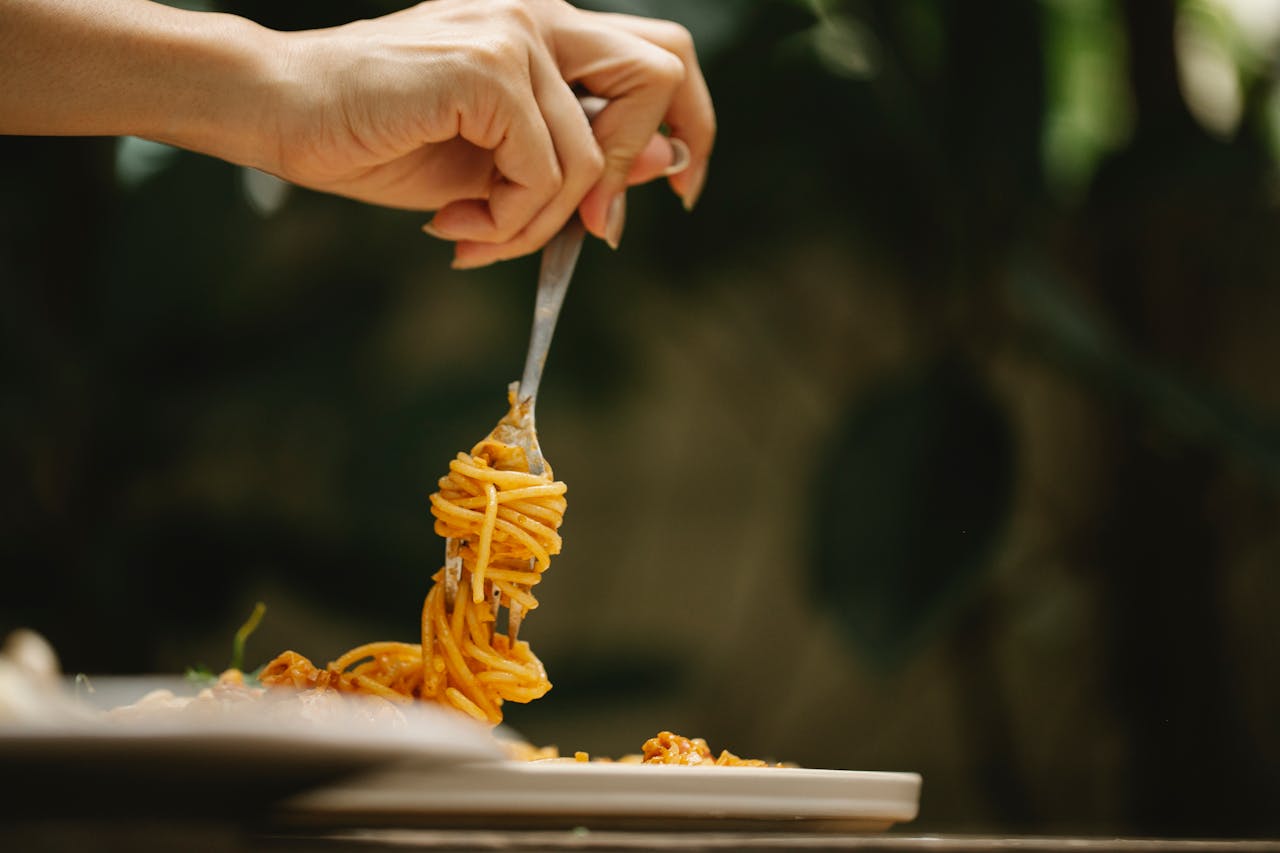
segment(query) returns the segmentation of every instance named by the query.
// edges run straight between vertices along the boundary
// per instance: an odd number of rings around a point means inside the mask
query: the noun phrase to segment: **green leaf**
[[[217,674],[212,671],[207,665],[201,664],[187,667],[184,673],[185,680],[198,686],[208,686],[214,684],[217,680]]]
[[[963,363],[944,361],[919,372],[899,376],[862,398],[836,431],[811,493],[815,496],[810,569],[813,595],[835,616],[847,636],[872,664],[884,670],[897,666],[941,629],[991,558],[1010,512],[1014,455],[1008,419],[972,370]]]

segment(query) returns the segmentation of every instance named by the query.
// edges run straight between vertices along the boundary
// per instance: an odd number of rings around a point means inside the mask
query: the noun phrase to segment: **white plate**
[[[293,825],[412,825],[641,826],[668,825],[724,828],[735,824],[785,824],[789,829],[808,828],[879,831],[916,817],[921,783],[919,774],[794,768],[698,767],[567,762],[503,762],[439,768],[404,766],[382,769],[286,800],[280,814]]]
[[[262,809],[284,796],[364,770],[410,758],[425,768],[502,759],[504,754],[487,729],[455,714],[425,704],[404,707],[392,725],[363,715],[348,697],[331,694],[304,706],[248,702],[213,713],[188,714],[182,711],[133,719],[114,719],[86,707],[51,706],[47,719],[0,723],[0,764],[7,778],[24,781],[15,798],[0,799],[0,814],[69,806],[92,812],[223,813],[228,809]],[[183,687],[172,679],[95,679],[95,701],[107,706],[134,700],[159,684]]]

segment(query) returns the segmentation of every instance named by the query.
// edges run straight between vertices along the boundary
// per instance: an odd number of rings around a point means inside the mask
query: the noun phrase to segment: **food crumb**
[[[574,754],[575,761],[580,762],[589,762],[589,754],[584,751],[576,751]]]

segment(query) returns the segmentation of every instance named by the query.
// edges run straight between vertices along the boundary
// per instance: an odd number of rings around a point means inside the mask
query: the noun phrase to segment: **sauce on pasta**
[[[526,641],[514,640],[497,630],[498,607],[518,607],[527,614],[539,604],[532,590],[561,548],[560,527],[566,507],[566,484],[555,480],[548,464],[540,475],[530,473],[530,454],[541,452],[521,445],[519,437],[528,414],[511,395],[511,409],[491,434],[466,453],[458,453],[430,499],[435,532],[450,542],[449,557],[461,559],[461,580],[451,605],[447,602],[445,568],[436,572],[422,608],[419,643],[373,642],[350,650],[321,669],[299,653],[287,650],[266,665],[259,677],[263,685],[327,689],[376,695],[394,702],[425,700],[449,705],[479,720],[494,724],[500,722],[505,701],[528,702],[545,694],[551,686],[543,666]]]
[[[663,731],[644,742],[641,753],[628,754],[616,759],[616,763],[633,764],[721,767],[778,767],[795,766],[781,763],[773,764],[760,759],[744,759],[727,750],[723,750],[716,757],[703,738],[688,738],[669,731]],[[564,760],[555,746],[537,747],[527,743],[516,742],[506,744],[508,753],[513,759],[529,761],[552,760]],[[576,751],[571,758],[577,762],[596,762],[615,763],[615,758],[592,758],[588,752]]]

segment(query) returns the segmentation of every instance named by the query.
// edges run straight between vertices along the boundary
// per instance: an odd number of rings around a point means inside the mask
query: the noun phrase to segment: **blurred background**
[[[546,662],[555,690],[531,706],[508,706],[508,721],[533,741],[616,756],[663,728],[706,737],[713,747],[822,767],[921,771],[926,782],[917,830],[1263,835],[1280,833],[1280,303],[1280,3],[1275,0],[1051,0],[965,4],[955,0],[596,0],[593,7],[679,19],[695,33],[722,130],[706,194],[692,216],[661,186],[634,189],[621,250],[588,245],[564,311],[538,408],[543,447],[570,493],[564,544],[524,633]],[[483,437],[505,410],[505,387],[523,365],[537,259],[462,274],[448,270],[449,249],[418,232],[425,215],[373,209],[138,139],[0,139],[0,630],[27,624],[50,637],[69,672],[166,672],[226,665],[232,634],[260,599],[269,610],[248,648],[252,666],[290,647],[322,662],[365,640],[415,638],[421,600],[442,556],[426,500],[453,454]],[[282,29],[328,25],[392,10],[394,2],[278,4],[246,0],[216,6]]]

